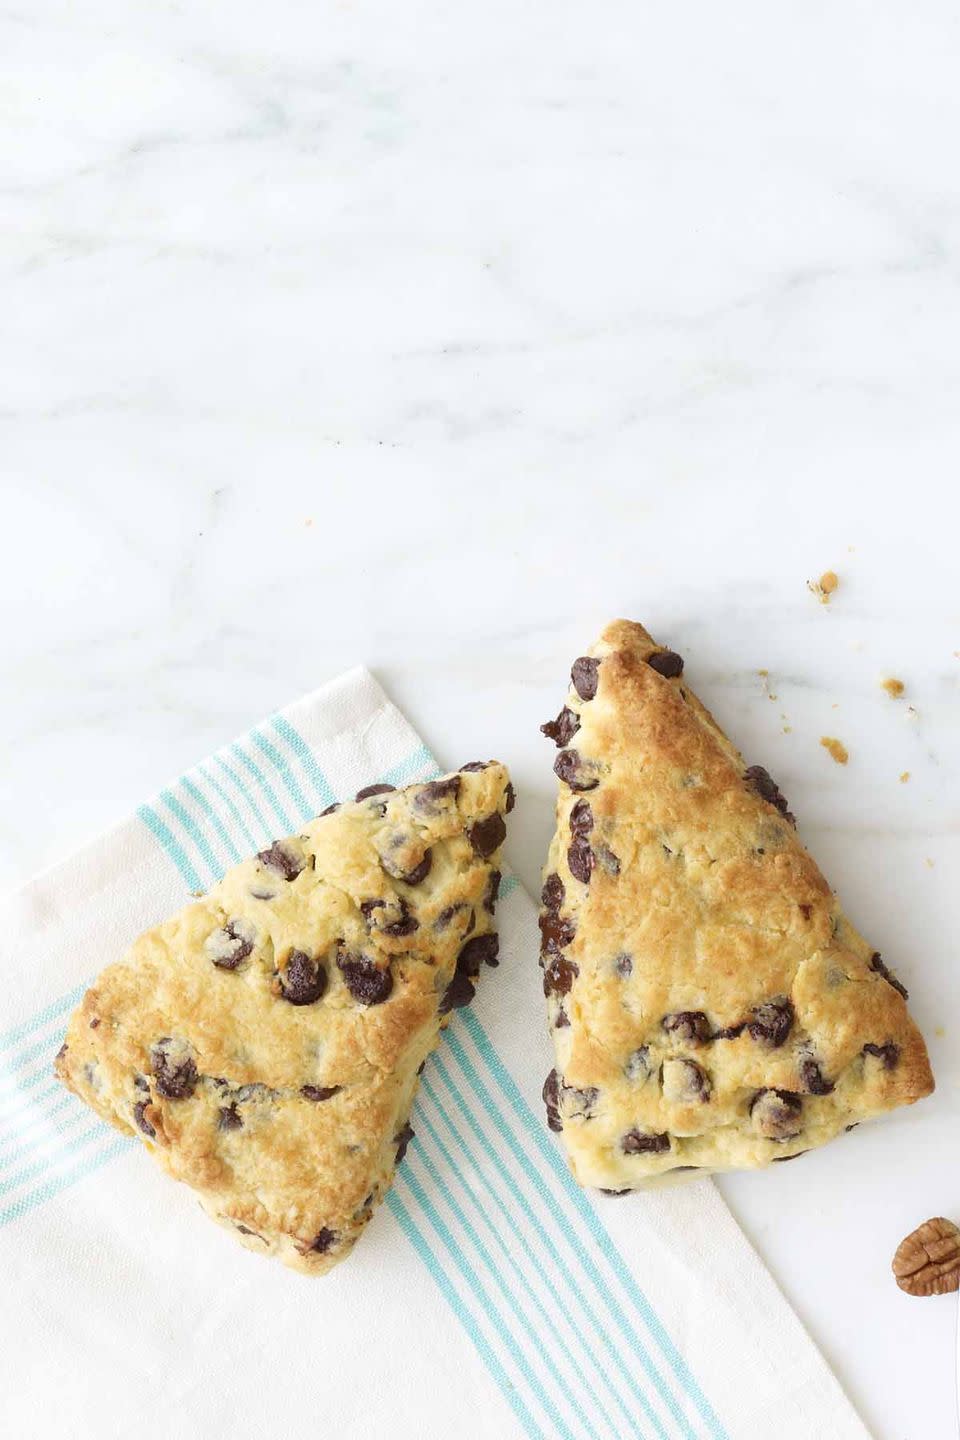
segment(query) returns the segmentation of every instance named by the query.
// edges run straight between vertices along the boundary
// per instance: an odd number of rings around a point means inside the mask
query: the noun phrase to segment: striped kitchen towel
[[[0,906],[4,980],[0,1013],[0,1243],[4,1434],[216,1440],[220,1437],[398,1437],[416,1440],[526,1435],[574,1440],[771,1440],[864,1440],[866,1433],[831,1374],[708,1181],[649,1195],[607,1199],[578,1189],[544,1120],[538,1092],[552,1062],[542,1012],[535,907],[513,879],[505,879],[499,911],[502,965],[488,976],[472,1009],[457,1014],[424,1073],[413,1121],[416,1134],[393,1189],[349,1261],[324,1279],[306,1279],[244,1251],[200,1214],[192,1192],[167,1180],[138,1144],[107,1129],[53,1079],[51,1067],[71,1009],[97,970],[138,934],[218,878],[226,867],[367,782],[407,783],[438,772],[433,758],[369,674],[359,669],[275,715],[183,776],[114,831]]]

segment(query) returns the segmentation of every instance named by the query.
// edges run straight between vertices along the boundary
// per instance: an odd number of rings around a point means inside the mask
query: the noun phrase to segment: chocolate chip
[[[243,1127],[243,1119],[235,1103],[228,1106],[220,1108],[218,1118],[218,1129],[222,1131],[235,1130]]]
[[[436,917],[433,928],[437,931],[442,931],[447,928],[456,914],[469,908],[464,902],[457,902],[443,909]]]
[[[665,1015],[661,1022],[664,1031],[674,1039],[693,1044],[706,1043],[711,1037],[711,1028],[704,1012],[686,1011]]]
[[[565,748],[580,728],[580,720],[576,713],[565,706],[559,713],[555,720],[547,722],[540,726],[541,732],[548,738],[554,741],[558,748]]]
[[[632,1052],[629,1056],[624,1066],[624,1073],[629,1081],[640,1084],[645,1083],[651,1074],[651,1067],[648,1046],[644,1045]]]
[[[800,903],[798,907],[802,916],[805,921],[809,921],[811,919],[813,908],[812,904],[806,903]],[[794,1157],[780,1157],[783,1158],[796,1158]]]
[[[502,877],[500,870],[493,870],[489,876],[483,907],[489,914],[494,915]]]
[[[647,663],[652,669],[665,678],[675,678],[683,674],[684,662],[680,655],[670,650],[664,650],[649,657]]]
[[[366,1006],[377,1005],[387,1000],[393,990],[393,977],[390,968],[382,969],[370,958],[361,954],[344,951],[337,956],[337,963],[350,994],[360,1003]]]
[[[458,954],[455,972],[439,1004],[439,1014],[445,1014],[456,1008],[463,1008],[471,1002],[475,993],[474,981],[477,977],[483,962],[493,967],[498,964],[499,941],[496,934],[489,933],[469,939]]]
[[[571,1087],[564,1084],[562,1087],[565,1107],[571,1117],[586,1120],[594,1119],[595,1113],[595,1108],[599,1095],[598,1087],[589,1086],[585,1087]]]
[[[622,952],[615,957],[615,967],[618,975],[623,979],[629,978],[633,970],[633,963],[632,958],[627,952]]]
[[[775,807],[789,823],[795,824],[795,818],[789,809],[788,803],[776,783],[764,767],[756,765],[748,768],[744,774],[744,779],[748,786],[764,800]]]
[[[421,883],[429,874],[432,864],[432,850],[428,848],[419,864],[411,871],[400,877],[408,885],[415,886]]]
[[[777,1141],[789,1140],[799,1134],[802,1128],[802,1113],[803,1103],[800,1096],[792,1092],[774,1089],[762,1089],[755,1094],[750,1105],[750,1113],[754,1129],[763,1137]]]
[[[303,1084],[300,1088],[300,1094],[304,1098],[313,1102],[322,1102],[328,1100],[341,1091],[343,1087],[339,1085],[324,1087]]]
[[[282,998],[294,1006],[305,1006],[316,1002],[324,994],[327,984],[327,973],[325,968],[318,960],[299,950],[294,950],[289,956],[285,970],[278,976]]]
[[[381,783],[379,784],[374,784],[361,788],[356,794],[354,798],[356,803],[375,796],[394,792],[396,788],[393,784]]]
[[[584,764],[578,751],[571,749],[564,749],[557,757],[554,764],[554,771],[558,778],[574,791],[590,791],[599,785],[599,778],[584,773],[581,768]]]
[[[283,841],[274,841],[268,848],[258,853],[256,858],[262,865],[278,874],[288,881],[292,881],[304,869],[304,860],[292,850],[288,843]]]
[[[439,815],[446,806],[447,802],[457,800],[462,782],[458,773],[444,779],[428,782],[415,795],[412,803],[414,809],[423,814],[431,816]]]
[[[896,1044],[889,1042],[882,1045],[869,1043],[863,1046],[863,1053],[874,1056],[881,1060],[884,1069],[889,1071],[895,1069],[899,1061],[900,1049]]]
[[[773,1163],[783,1163],[798,1158],[810,1152],[807,1150],[801,1150],[791,1155],[785,1156],[777,1156],[773,1157]]]
[[[515,807],[516,799],[516,794],[515,789],[512,783],[508,782],[504,792],[504,803],[505,813],[511,813]]]
[[[232,919],[225,926],[214,931],[205,942],[205,953],[216,967],[234,972],[253,951],[256,933],[252,926],[241,920]]]
[[[151,1051],[151,1062],[157,1090],[163,1097],[176,1100],[189,1098],[195,1090],[199,1077],[190,1046],[185,1042],[165,1037],[156,1042]]]
[[[610,1197],[618,1197],[634,1192],[630,1189],[611,1189],[600,1187],[598,1192]]]
[[[339,1239],[338,1233],[324,1226],[318,1233],[309,1247],[310,1251],[322,1254],[327,1254]]]
[[[578,880],[585,884],[589,884],[595,861],[594,853],[588,841],[581,838],[576,838],[569,847],[567,853],[568,866],[572,875]]]
[[[133,1111],[136,1123],[138,1127],[148,1138],[156,1139],[156,1132],[154,1127],[146,1117],[145,1112],[148,1101],[139,1101],[133,1106]]]
[[[575,690],[581,699],[585,701],[591,700],[595,697],[598,686],[599,659],[583,656],[574,661],[571,671],[571,681]]]
[[[395,1166],[399,1166],[402,1162],[405,1156],[410,1141],[414,1136],[415,1133],[408,1120],[403,1126],[399,1133],[394,1138],[394,1143],[397,1147],[395,1161]]]
[[[738,1023],[727,1027],[721,1028],[713,1032],[713,1040],[729,1039],[736,1039],[742,1034],[747,1027],[748,1021],[742,1021]]]
[[[334,802],[321,811],[318,818],[322,818],[338,811],[340,807],[339,802]]]
[[[398,898],[397,905],[400,912],[398,918],[385,924],[380,927],[382,934],[396,938],[402,938],[415,932],[419,927],[419,923],[415,917],[410,914],[406,901],[402,898]]]
[[[594,818],[590,803],[582,799],[575,802],[570,812],[569,821],[570,830],[572,835],[579,838],[588,836],[594,828]]]
[[[551,872],[544,881],[541,896],[542,903],[547,910],[554,911],[559,910],[565,898],[565,889],[559,875]]]
[[[499,812],[495,812],[471,826],[467,833],[471,844],[476,854],[482,858],[488,858],[502,843],[506,834],[505,822]]]
[[[806,1093],[818,1096],[824,1096],[830,1094],[834,1089],[834,1083],[824,1076],[817,1061],[808,1057],[800,1061],[799,1070],[801,1082]]]
[[[906,1000],[909,998],[908,991],[892,973],[883,961],[879,952],[874,952],[870,960],[870,969],[879,974]]]
[[[495,762],[491,760],[489,761],[472,761],[460,767],[461,772],[473,773],[483,771]]]
[[[621,1149],[626,1154],[660,1154],[670,1151],[670,1139],[668,1134],[643,1132],[638,1129],[633,1129],[625,1134],[621,1140]]]
[[[540,915],[538,922],[541,933],[541,948],[544,954],[553,954],[569,945],[575,937],[576,927],[572,918],[561,916],[555,912],[547,912]]]
[[[544,971],[543,982],[544,995],[548,997],[552,994],[564,995],[569,993],[574,980],[579,974],[579,968],[575,963],[566,959],[559,955],[555,955]]]
[[[548,1074],[542,1090],[542,1097],[546,1109],[548,1126],[553,1131],[559,1134],[563,1129],[563,1123],[559,1111],[559,1079],[557,1071],[554,1069]]]
[[[594,853],[596,861],[604,872],[613,877],[619,876],[620,870],[620,860],[606,845],[600,844],[595,847]]]
[[[94,1029],[98,1028],[101,1022],[99,1017],[93,1017],[89,1023],[89,1028]]]
[[[465,1008],[471,1003],[475,995],[475,987],[467,976],[456,971],[438,1005],[438,1014],[444,1015],[455,1009]]]
[[[555,1029],[566,1028],[570,1028],[570,1020],[561,1004],[557,1010],[553,1024]]]
[[[369,925],[372,921],[375,910],[386,908],[387,903],[384,899],[373,898],[360,901],[360,910]]]
[[[664,1061],[661,1072],[661,1081],[664,1098],[671,1103],[688,1104],[696,1101],[705,1102],[709,1101],[712,1087],[705,1071],[694,1061],[682,1058],[672,1058]]]
[[[145,1076],[141,1074],[136,1074],[134,1078],[134,1084],[136,1089],[149,1097],[150,1089],[149,1083]]]
[[[794,1008],[789,998],[782,996],[753,1008],[747,1028],[753,1040],[770,1048],[778,1048],[784,1044],[791,1030],[795,1016]]]
[[[257,1232],[239,1222],[234,1222],[236,1230],[245,1235],[251,1236],[260,1240],[264,1239]]]
[[[68,1052],[68,1046],[65,1041],[61,1046],[56,1054],[54,1063],[55,1065],[64,1059]]]

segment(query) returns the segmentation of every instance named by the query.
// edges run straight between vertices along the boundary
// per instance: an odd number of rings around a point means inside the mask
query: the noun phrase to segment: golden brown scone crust
[[[494,920],[500,848],[513,793],[505,767],[493,761],[431,782],[341,805],[227,873],[209,893],[136,941],[123,959],[102,972],[72,1017],[56,1067],[58,1077],[109,1123],[141,1138],[170,1174],[197,1189],[205,1209],[248,1247],[307,1273],[324,1273],[346,1255],[389,1186],[405,1145],[418,1074],[452,1008],[470,1002],[482,963],[498,963]]]
[[[905,993],[850,922],[796,832],[785,801],[766,771],[745,762],[683,680],[681,657],[657,645],[638,623],[611,622],[586,658],[576,661],[564,712],[544,730],[559,744],[557,826],[544,873],[542,966],[557,1063],[543,1091],[550,1125],[561,1130],[572,1168],[580,1183],[616,1191],[638,1187],[673,1170],[709,1171],[756,1167],[801,1154],[862,1120],[930,1094],[933,1080],[924,1043],[906,1008]]]

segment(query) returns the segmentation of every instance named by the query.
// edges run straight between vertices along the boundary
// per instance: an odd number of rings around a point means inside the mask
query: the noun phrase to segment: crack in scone
[[[682,657],[657,645],[641,626],[620,620],[572,667],[570,692],[557,720],[541,728],[559,746],[557,827],[544,872],[541,963],[557,1062],[543,1089],[549,1125],[561,1135],[580,1183],[619,1193],[667,1175],[760,1166],[800,1155],[862,1120],[929,1094],[933,1082],[923,1041],[909,1015],[904,988],[852,926],[799,838],[787,800],[764,767],[748,766],[685,682]],[[602,849],[617,857],[603,864]]]
[[[390,1184],[412,1134],[408,1121],[421,1068],[453,1009],[471,1002],[481,970],[498,962],[494,921],[500,848],[513,795],[506,770],[498,762],[482,762],[441,779],[401,789],[370,787],[228,871],[212,891],[136,941],[127,956],[101,973],[72,1017],[56,1067],[59,1077],[107,1121],[143,1140],[171,1175],[195,1187],[206,1210],[251,1248],[313,1274],[327,1270],[347,1254]]]

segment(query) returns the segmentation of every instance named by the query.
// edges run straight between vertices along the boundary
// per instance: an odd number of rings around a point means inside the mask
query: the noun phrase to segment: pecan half
[[[898,1286],[907,1293],[916,1296],[926,1296],[951,1292],[960,1289],[960,1231],[954,1223],[942,1217],[935,1217],[926,1221],[900,1243],[893,1259],[892,1268]]]

